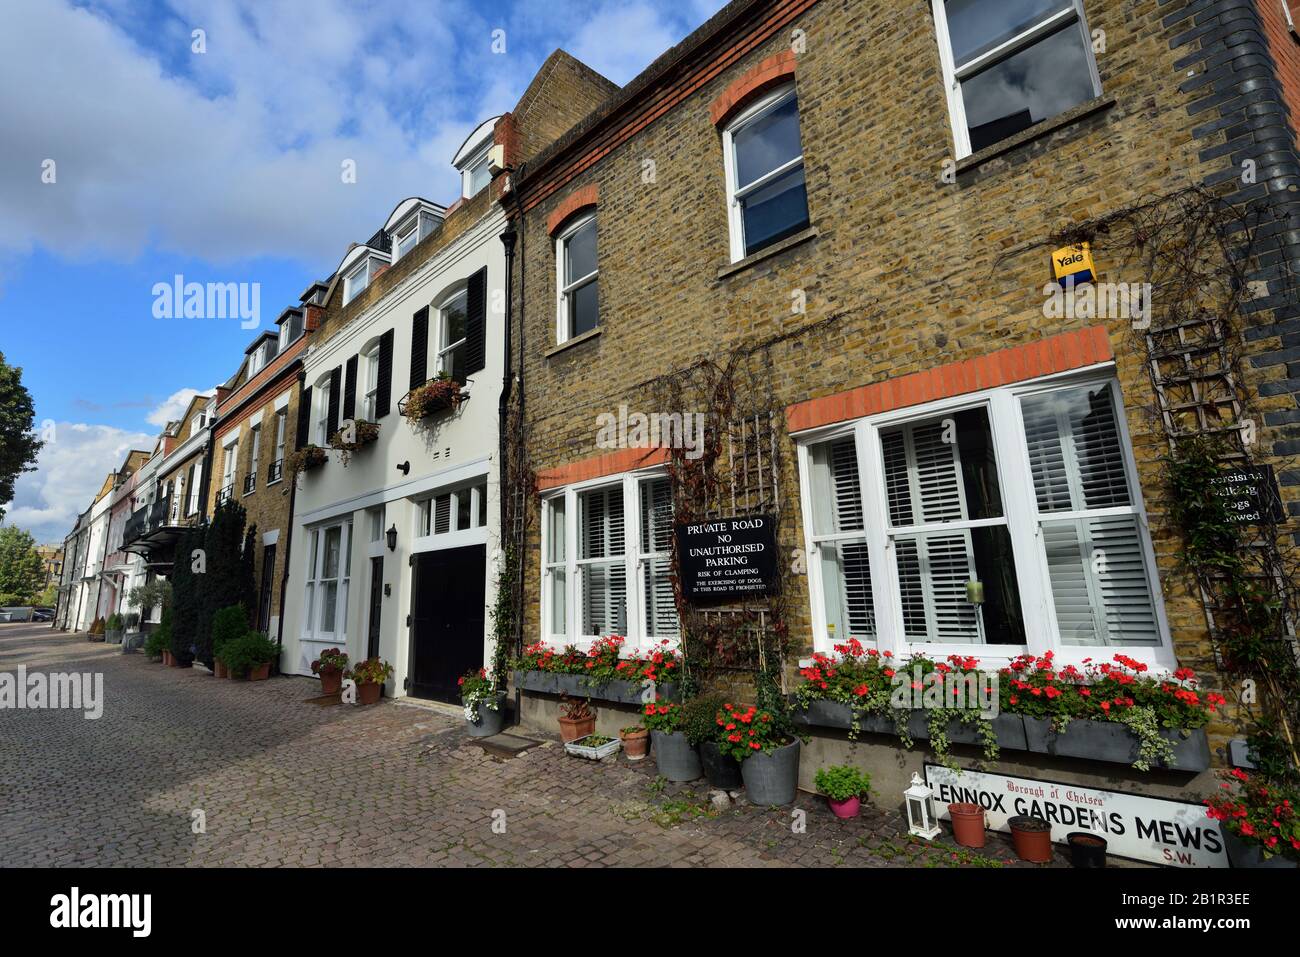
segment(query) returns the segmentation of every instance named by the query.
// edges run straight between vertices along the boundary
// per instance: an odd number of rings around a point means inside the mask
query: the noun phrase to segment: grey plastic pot
[[[699,755],[705,777],[711,786],[729,791],[739,790],[744,784],[739,763],[729,756],[723,754],[715,741],[705,741],[699,747]]]
[[[466,728],[469,735],[473,737],[487,737],[500,733],[503,729],[506,715],[505,710],[506,692],[497,692],[495,709],[488,707],[486,702],[480,702],[475,705],[478,718],[477,722],[466,721]]]
[[[1226,853],[1233,868],[1273,868],[1296,869],[1300,864],[1280,855],[1275,855],[1266,859],[1259,844],[1243,841],[1240,837],[1225,828],[1221,830]]]
[[[797,739],[768,753],[757,753],[741,762],[741,770],[748,798],[751,803],[762,806],[785,805],[793,802],[796,795],[801,742]]]
[[[703,773],[699,755],[682,732],[666,733],[657,730],[652,732],[652,742],[656,763],[660,774],[672,782],[683,782],[697,780]]]

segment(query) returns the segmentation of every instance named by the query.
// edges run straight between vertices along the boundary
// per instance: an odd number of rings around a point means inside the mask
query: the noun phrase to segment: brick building
[[[1156,669],[1191,667],[1218,684],[1205,605],[1178,567],[1182,542],[1168,518],[1163,458],[1183,435],[1224,438],[1228,466],[1272,466],[1286,504],[1279,539],[1296,534],[1300,477],[1287,458],[1299,450],[1300,332],[1288,283],[1296,255],[1295,42],[1277,20],[1277,3],[1094,0],[1031,4],[866,4],[837,0],[735,0],[515,174],[505,203],[518,238],[511,335],[522,487],[535,472],[524,558],[521,641],[580,646],[613,632],[641,651],[680,634],[673,518],[775,516],[787,691],[800,660],[851,635],[892,654],[974,654],[993,666],[1027,651],[1072,663],[1121,652]],[[1177,297],[1175,282],[1153,284],[1138,254],[1153,208],[1183,217],[1242,214],[1254,224],[1254,269],[1242,296],[1249,323],[1225,332]],[[1002,771],[1171,796],[1204,793],[1210,778],[1028,754],[1003,754]],[[720,444],[717,484],[688,499],[672,472],[683,463],[636,430],[637,415],[704,415]],[[851,752],[893,793],[925,759],[921,748],[899,761],[897,741],[816,729],[800,773],[806,787],[815,769]],[[1052,253],[1090,241],[1095,287],[1135,290],[1128,308],[1086,309],[1079,284],[1061,293]],[[523,694],[525,722],[551,724],[554,696]],[[1224,720],[1209,728],[1218,763],[1237,726]],[[599,730],[612,734],[629,716],[605,702]],[[772,603],[747,608],[760,630]],[[758,668],[742,648],[735,672]],[[1188,251],[1213,260],[1210,240]]]

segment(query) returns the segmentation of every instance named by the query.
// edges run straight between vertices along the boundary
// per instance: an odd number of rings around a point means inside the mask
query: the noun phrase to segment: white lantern
[[[930,841],[942,831],[937,825],[933,801],[933,791],[924,782],[918,773],[913,772],[911,786],[904,793],[905,801],[909,823],[909,833]]]

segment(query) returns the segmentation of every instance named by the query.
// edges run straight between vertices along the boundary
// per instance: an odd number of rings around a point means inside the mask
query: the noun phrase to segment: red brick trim
[[[521,196],[525,211],[531,210],[586,170],[594,166],[637,133],[670,111],[784,29],[819,0],[777,0],[762,19],[734,23],[728,27],[726,40],[701,46],[689,63],[677,65],[672,72],[656,78],[640,96],[620,106],[585,135],[544,161],[522,184]]]
[[[324,316],[324,308],[317,304],[309,304],[304,307],[304,332],[315,332],[320,326]]]
[[[537,485],[539,492],[579,482],[662,464],[668,461],[668,450],[664,448],[636,449],[619,450],[565,465],[539,471],[537,475]]]
[[[506,112],[500,117],[493,130],[494,143],[504,146],[504,159],[507,166],[515,166],[521,158],[520,152],[518,127],[511,112]]]
[[[1033,342],[1004,349],[972,359],[954,363],[790,405],[786,409],[788,430],[796,432],[946,398],[1085,367],[1113,359],[1113,353],[1105,326],[1098,326],[1053,336]]]
[[[593,183],[575,190],[563,199],[550,214],[547,219],[547,225],[548,235],[554,235],[559,229],[572,215],[585,208],[597,205],[598,201],[598,186]]]
[[[786,49],[770,56],[732,81],[714,101],[710,108],[710,117],[715,126],[727,119],[741,106],[752,97],[794,76],[796,64],[795,55],[791,49]]]

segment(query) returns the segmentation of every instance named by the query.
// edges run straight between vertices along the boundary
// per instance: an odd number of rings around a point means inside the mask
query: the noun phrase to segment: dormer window
[[[345,305],[365,290],[373,279],[377,276],[380,266],[384,265],[383,260],[375,256],[366,255],[344,275],[344,282],[343,301]]]
[[[489,152],[486,147],[467,167],[463,172],[464,193],[465,199],[474,196],[489,185],[491,178],[489,162]]]
[[[303,313],[299,310],[286,311],[280,322],[280,331],[278,347],[278,351],[283,351],[303,334]]]
[[[404,227],[404,231],[397,234],[395,238],[395,259],[399,259],[409,253],[419,243],[419,232],[417,223],[413,221]]]

